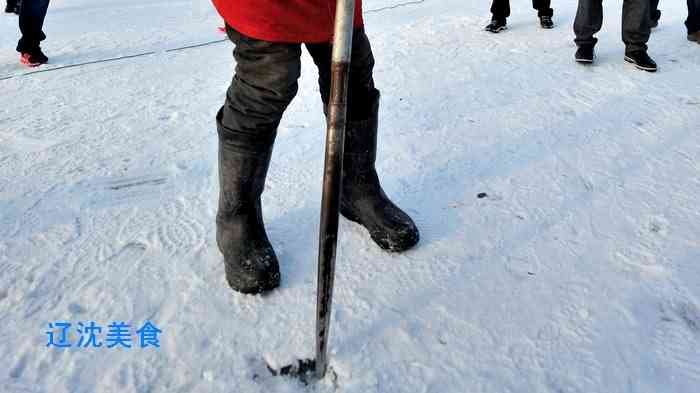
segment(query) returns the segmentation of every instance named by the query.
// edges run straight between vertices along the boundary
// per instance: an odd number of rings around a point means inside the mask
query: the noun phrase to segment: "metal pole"
[[[355,0],[337,0],[331,71],[331,89],[328,107],[327,130],[319,242],[316,338],[316,375],[319,379],[324,377],[327,370],[327,355],[334,279],[341,192],[342,170],[347,107],[347,95],[354,23]]]

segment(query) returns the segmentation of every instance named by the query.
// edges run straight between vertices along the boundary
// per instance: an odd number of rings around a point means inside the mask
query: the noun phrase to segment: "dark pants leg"
[[[539,17],[546,16],[553,16],[553,10],[551,7],[551,0],[533,0],[532,2],[534,10],[538,10],[538,15]]]
[[[222,110],[221,123],[227,131],[219,137],[225,140],[239,139],[243,137],[258,139],[263,143],[274,139],[276,131],[285,110],[297,93],[301,66],[300,60],[301,52],[301,44],[273,43],[246,37],[228,26],[227,33],[236,46],[234,52],[234,57],[237,63],[234,78],[228,90],[225,104]],[[376,94],[372,75],[374,60],[369,41],[363,29],[357,29],[354,33],[348,96],[348,114],[350,120],[357,120],[366,118],[371,109],[370,96]],[[319,88],[324,106],[329,101],[331,78],[331,58],[332,46],[328,44],[306,44],[307,48],[319,70]]]
[[[364,226],[369,232],[373,240],[383,249],[395,252],[404,251],[414,246],[419,240],[419,232],[411,218],[391,201],[382,188],[376,168],[380,92],[374,87],[373,74],[374,60],[369,41],[363,29],[356,29],[353,36],[348,95],[348,120],[344,135],[343,165],[340,212],[343,216]],[[331,45],[326,44],[306,46],[319,70],[319,85],[324,107],[328,104],[331,84]]]
[[[700,31],[700,0],[687,0],[688,12],[688,18],[685,23],[688,30],[688,34],[691,34]]]
[[[509,0],[493,0],[491,8],[492,18],[501,21],[505,21],[510,15],[510,11]]]
[[[8,10],[9,9],[14,8],[16,6],[17,2],[17,0],[7,0],[6,2]]]
[[[650,16],[652,21],[656,21],[658,22],[660,20],[661,14],[660,10],[658,8],[659,4],[659,0],[651,0],[650,11]]]
[[[249,143],[257,141],[261,144],[271,145],[275,138],[277,129],[284,112],[298,91],[298,80],[301,68],[301,44],[274,43],[258,40],[245,36],[227,26],[227,34],[235,46],[233,54],[236,61],[235,75],[227,92],[225,103],[222,109],[221,124],[223,132],[219,136],[223,143],[236,144],[238,140],[242,143]]]
[[[372,102],[370,98],[374,96],[375,92],[373,77],[374,58],[368,38],[362,28],[354,30],[353,38],[349,80],[348,103],[348,119],[351,121],[366,120],[370,113],[372,108]],[[322,100],[325,108],[329,102],[331,82],[331,64],[332,44],[307,44],[306,46],[318,69],[319,75],[318,81]]]
[[[649,0],[624,0],[622,14],[622,39],[626,46],[626,52],[630,52],[640,50],[646,51],[651,30],[650,23],[650,11],[651,4]]]
[[[595,45],[598,39],[594,37],[596,33],[600,31],[603,21],[603,13],[602,0],[579,0],[577,12],[574,23],[575,43],[579,46]]]
[[[22,36],[16,48],[18,52],[26,52],[39,48],[40,44],[46,37],[42,29],[49,4],[49,0],[24,0],[21,6],[19,18],[19,25]]]
[[[650,17],[649,10],[651,5],[649,0],[623,0],[622,23],[622,39],[626,46],[626,51],[645,50],[650,34]],[[596,45],[597,39],[593,36],[602,28],[603,16],[602,0],[579,0],[577,14],[574,23],[575,41],[578,46],[587,45]]]
[[[244,293],[257,293],[266,292],[279,286],[280,280],[279,264],[264,227],[261,198],[264,188],[278,126],[285,110],[298,91],[297,79],[300,75],[301,44],[272,43],[247,37],[227,26],[227,34],[235,45],[234,56],[237,63],[233,80],[227,92],[225,103],[216,117],[219,140],[218,164],[219,170],[219,198],[216,219],[216,242],[223,256],[227,281],[234,290]]]

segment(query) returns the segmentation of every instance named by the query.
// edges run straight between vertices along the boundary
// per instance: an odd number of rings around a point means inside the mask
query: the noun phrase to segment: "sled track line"
[[[86,66],[97,64],[113,62],[149,56],[159,53],[158,51],[150,51],[146,52],[102,59],[66,65],[44,69],[26,72],[14,75],[8,75],[0,77],[0,81],[23,77],[38,74]],[[208,46],[228,41],[228,39],[221,39],[197,44],[189,45],[165,50],[164,53],[171,53]]]
[[[378,13],[389,10],[415,5],[419,5],[424,3],[428,0],[417,0],[413,1],[403,2],[400,3],[375,9],[370,9],[365,11],[364,13],[367,14]]]

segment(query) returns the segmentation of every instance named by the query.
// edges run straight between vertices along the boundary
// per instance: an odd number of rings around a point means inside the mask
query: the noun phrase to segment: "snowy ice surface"
[[[337,377],[311,387],[265,375],[263,359],[280,364],[313,355],[316,256],[324,130],[313,62],[304,54],[300,92],[282,122],[263,203],[267,229],[282,263],[283,288],[264,298],[234,294],[226,285],[213,233],[217,190],[215,114],[222,101],[234,67],[229,42],[175,52],[168,49],[221,39],[219,17],[206,0],[53,0],[47,19],[44,48],[55,66],[149,52],[149,56],[28,75],[13,50],[18,35],[15,15],[0,16],[0,80],[0,121],[0,393],[119,392],[436,392],[697,393],[700,381],[700,46],[685,39],[685,1],[662,1],[663,17],[649,44],[661,70],[654,75],[623,63],[619,2],[605,2],[605,26],[599,37],[597,65],[575,65],[572,26],[575,0],[554,1],[556,29],[543,31],[528,1],[514,1],[509,30],[496,36],[481,30],[490,17],[486,0],[428,0],[394,8],[401,0],[366,0],[366,22],[377,60],[376,81],[382,92],[379,168],[387,192],[417,220],[423,240],[416,250],[395,256],[380,251],[360,226],[342,221],[331,342],[331,364]],[[46,349],[47,323],[60,320],[139,323],[150,319],[164,331],[161,349]]]

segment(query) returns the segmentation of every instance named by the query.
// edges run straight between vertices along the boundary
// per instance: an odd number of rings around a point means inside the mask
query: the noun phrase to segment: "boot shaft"
[[[347,174],[358,173],[374,170],[376,159],[377,150],[378,116],[380,94],[378,90],[372,89],[368,97],[368,111],[363,119],[351,119],[346,126],[345,135],[344,158],[344,170]]]
[[[217,116],[217,126],[219,137],[219,150],[218,154],[220,193],[217,220],[224,222],[228,221],[234,216],[243,214],[256,216],[260,215],[260,197],[264,189],[266,177],[269,168],[274,140],[274,133],[269,137],[261,138],[236,132],[225,127],[221,122],[221,110]]]

